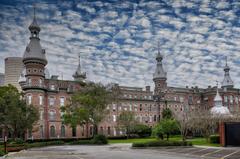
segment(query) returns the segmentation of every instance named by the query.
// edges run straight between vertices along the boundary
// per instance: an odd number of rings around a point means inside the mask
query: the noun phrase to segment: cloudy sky
[[[157,52],[157,43],[160,42],[160,50],[164,58],[164,68],[168,74],[168,84],[172,86],[196,86],[205,87],[208,85],[215,85],[216,80],[222,81],[223,77],[223,68],[225,64],[225,57],[228,56],[228,62],[231,68],[231,76],[238,88],[240,85],[240,63],[239,59],[240,55],[240,2],[236,0],[153,0],[133,0],[129,1],[109,0],[104,1],[84,0],[80,1],[56,0],[47,1],[17,0],[0,0],[0,72],[4,72],[4,58],[10,56],[22,56],[26,46],[29,41],[29,32],[28,27],[32,20],[33,14],[33,9],[32,4],[36,1],[37,9],[37,18],[42,30],[41,29],[40,35],[42,47],[46,49],[48,61],[47,67],[51,74],[63,74],[63,79],[72,79],[72,75],[77,67],[78,62],[77,57],[80,52],[82,55],[82,68],[86,72],[89,80],[106,83],[112,82],[130,86],[140,86],[149,85],[153,86],[152,75],[155,69],[155,56]]]

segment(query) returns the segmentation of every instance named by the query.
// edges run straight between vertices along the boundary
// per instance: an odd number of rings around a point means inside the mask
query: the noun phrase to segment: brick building
[[[40,118],[33,131],[28,133],[28,138],[82,138],[86,137],[92,133],[92,126],[87,131],[85,126],[77,126],[76,128],[72,128],[62,123],[60,108],[66,105],[68,100],[75,91],[80,90],[80,92],[82,87],[81,83],[86,81],[86,73],[81,72],[80,57],[79,58],[79,64],[77,70],[73,75],[74,81],[63,80],[59,80],[57,76],[49,76],[49,74],[45,67],[48,62],[45,55],[46,51],[41,48],[39,34],[41,30],[34,15],[33,21],[29,27],[30,33],[31,31],[30,41],[26,48],[23,58],[24,68],[22,73],[19,79],[19,83],[25,95],[28,104],[32,104],[39,109]],[[155,125],[161,118],[161,113],[163,109],[167,107],[176,112],[199,110],[204,109],[208,109],[214,106],[214,98],[216,94],[216,87],[201,88],[195,87],[187,88],[172,87],[167,84],[167,74],[164,69],[162,63],[163,57],[158,50],[156,58],[156,68],[153,74],[154,91],[151,91],[150,86],[146,86],[145,89],[137,87],[128,87],[116,85],[121,89],[121,96],[118,103],[114,103],[108,106],[110,112],[105,119],[99,126],[99,132],[111,136],[123,135],[124,131],[117,128],[117,118],[120,113],[127,110],[135,112],[135,116],[138,121],[151,127]],[[226,65],[224,68],[224,78],[222,83],[222,87],[219,91],[224,106],[228,107],[231,112],[238,111],[239,109],[240,95],[240,89],[235,89],[229,73],[230,69],[226,61]]]

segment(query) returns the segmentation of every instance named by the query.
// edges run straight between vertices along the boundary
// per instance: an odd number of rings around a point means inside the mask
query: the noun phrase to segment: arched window
[[[50,110],[49,113],[49,120],[55,120],[56,116],[56,114],[55,110]]]
[[[29,94],[27,96],[27,102],[29,105],[32,104],[32,96],[33,95]]]
[[[40,137],[43,138],[44,138],[44,132],[43,125],[41,125],[40,128]]]
[[[76,137],[77,132],[76,127],[72,127],[72,137]]]
[[[65,137],[65,126],[63,124],[61,127],[61,137]]]
[[[39,105],[43,105],[43,96],[41,95],[39,95]]]
[[[55,137],[56,136],[55,132],[55,128],[56,127],[52,126],[50,128],[50,137]]]
[[[43,120],[44,116],[44,110],[42,109],[40,109],[40,120]]]

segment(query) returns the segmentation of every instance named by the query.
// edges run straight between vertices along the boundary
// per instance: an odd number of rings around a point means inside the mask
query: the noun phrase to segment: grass
[[[136,139],[113,139],[109,140],[110,145],[111,144],[116,143],[133,143],[142,142],[155,141],[158,139],[154,138],[138,138]],[[221,145],[219,144],[212,144],[207,142],[205,138],[197,137],[198,138],[188,139],[187,140],[187,141],[192,142],[193,145],[206,146],[211,146],[218,147]],[[180,141],[182,140],[181,136],[173,136],[168,139],[171,141]]]
[[[135,138],[133,139],[110,139],[109,142],[110,144],[117,143],[128,143],[139,142],[143,142],[154,141],[157,139],[155,138]]]

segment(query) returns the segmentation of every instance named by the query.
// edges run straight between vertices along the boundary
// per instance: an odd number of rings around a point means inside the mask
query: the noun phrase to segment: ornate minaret
[[[234,84],[231,78],[229,73],[230,69],[227,63],[227,56],[226,58],[226,64],[224,68],[224,72],[225,72],[223,81],[222,82],[222,88],[233,88],[234,86]]]
[[[45,54],[45,50],[41,48],[40,42],[39,33],[41,29],[40,28],[37,22],[35,12],[35,7],[34,9],[34,15],[33,20],[30,26],[29,27],[30,33],[31,31],[30,41],[26,48],[25,53],[24,51],[23,62],[24,63],[26,70],[26,77],[27,83],[25,83],[29,86],[38,87],[43,87],[44,85],[44,80],[45,76],[44,71],[45,71],[45,67],[47,64],[47,60]]]
[[[31,33],[30,40],[29,44],[27,46],[23,56],[23,60],[25,71],[23,71],[23,75],[24,77],[24,73],[26,78],[22,77],[19,81],[25,94],[26,99],[27,103],[32,105],[38,108],[41,113],[42,111],[44,115],[45,116],[41,118],[41,116],[37,126],[38,130],[39,131],[29,132],[32,130],[28,130],[28,135],[26,136],[32,136],[32,135],[38,138],[48,138],[48,104],[45,83],[45,66],[47,65],[47,61],[45,53],[45,50],[41,48],[40,42],[39,33],[41,29],[40,28],[36,20],[35,7],[34,8],[34,13],[33,20],[29,27],[27,28],[29,29]],[[22,81],[25,80],[25,82]]]
[[[82,74],[81,69],[80,54],[79,55],[79,63],[76,71],[73,75],[74,80],[77,81],[84,81],[86,78],[86,72],[83,72]]]
[[[162,92],[166,89],[167,85],[167,74],[164,70],[162,64],[163,57],[162,56],[160,53],[160,47],[158,42],[158,52],[156,58],[157,64],[156,69],[153,75],[153,79],[155,86],[154,94],[157,95],[161,94],[161,92]]]

